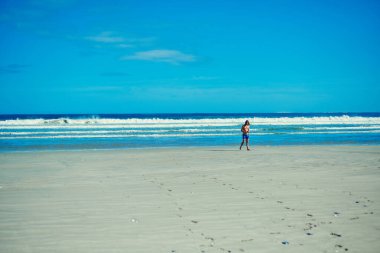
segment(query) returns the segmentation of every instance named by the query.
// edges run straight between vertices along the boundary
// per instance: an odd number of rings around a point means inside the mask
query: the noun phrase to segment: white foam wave
[[[106,130],[92,131],[88,130],[80,131],[39,131],[17,132],[0,132],[0,135],[43,135],[62,134],[60,135],[67,134],[118,134],[123,133],[127,134],[132,133],[166,133],[170,132],[171,133],[175,132],[182,133],[194,133],[213,132],[217,133],[222,132],[239,132],[239,129],[186,129],[156,130],[152,130],[140,129],[138,130]]]
[[[4,137],[0,137],[0,141],[2,139],[58,139],[79,138],[129,138],[133,137],[144,138],[152,138],[173,137],[190,137],[211,136],[232,136],[237,135],[233,133],[229,134],[225,134],[219,133],[221,134],[152,134],[124,135],[63,135],[41,136],[22,136]]]
[[[78,135],[56,135],[34,136],[0,136],[0,140],[5,139],[58,139],[91,138],[129,138],[133,137],[138,138],[151,138],[174,137],[189,137],[212,136],[234,136],[239,137],[239,135],[235,133],[196,133],[188,134],[185,133],[181,134],[122,134],[109,134],[103,135],[96,134]],[[369,131],[354,131],[356,132],[348,131],[321,131],[317,132],[313,131],[305,132],[299,132],[277,133],[251,133],[252,136],[257,135],[272,135],[276,134],[289,135],[294,135],[317,134],[348,134],[359,133],[363,134],[380,133],[380,130],[371,130]]]
[[[5,125],[3,126],[12,125],[126,125],[154,125],[159,124],[170,125],[185,124],[183,125],[192,124],[197,124],[208,125],[232,123],[236,124],[237,123],[241,124],[245,119],[238,118],[222,119],[161,119],[159,118],[145,119],[134,118],[126,119],[79,119],[59,118],[61,119],[28,119],[6,120],[0,121],[0,125]]]
[[[52,119],[48,120],[44,119],[28,119],[6,120],[0,121],[0,128],[4,128],[10,126],[35,126],[54,127],[72,126],[89,128],[91,126],[122,126],[145,127],[150,125],[156,127],[159,125],[168,127],[181,125],[184,126],[226,126],[241,125],[247,118],[216,118],[194,119],[162,119],[158,118],[144,119],[135,118],[125,119],[98,119],[94,118],[82,119],[58,118],[60,119]],[[255,125],[334,125],[347,124],[358,125],[380,125],[380,117],[372,117],[350,116],[343,116],[315,117],[279,117],[275,118],[257,117],[250,118],[251,123]]]
[[[192,127],[219,127],[236,126],[240,126],[236,124],[227,124],[229,123],[221,124],[183,124],[179,123],[177,124],[148,124],[150,125],[144,124],[126,124],[122,125],[118,124],[115,125],[111,124],[105,124],[83,125],[76,124],[70,125],[0,125],[0,130],[3,129],[5,130],[10,129],[109,129],[113,128],[128,129],[135,129],[158,128],[169,128]]]
[[[305,127],[302,129],[307,130],[365,130],[376,129],[380,129],[380,125],[376,126],[365,126],[349,127],[345,126],[341,127]]]
[[[359,134],[357,133],[363,134],[380,133],[380,130],[371,130],[369,131],[322,131],[316,132],[318,131],[302,132],[297,132],[283,133],[286,134],[296,135],[301,134]]]

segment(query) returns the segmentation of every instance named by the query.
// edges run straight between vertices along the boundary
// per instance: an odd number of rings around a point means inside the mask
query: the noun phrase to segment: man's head
[[[247,119],[245,122],[245,125],[250,125],[250,123]]]

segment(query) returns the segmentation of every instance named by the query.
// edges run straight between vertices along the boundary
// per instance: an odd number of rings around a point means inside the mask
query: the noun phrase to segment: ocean
[[[250,143],[252,147],[256,145],[342,145],[346,144],[355,145],[380,145],[380,113],[232,113],[216,113],[208,114],[194,113],[190,114],[84,114],[30,115],[0,115],[0,152],[25,151],[107,149],[119,149],[161,147],[230,146],[239,147],[241,140],[241,126],[247,118],[251,122]]]

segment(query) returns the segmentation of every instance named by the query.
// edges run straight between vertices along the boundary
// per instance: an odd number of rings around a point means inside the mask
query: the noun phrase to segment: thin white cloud
[[[131,44],[127,44],[123,43],[122,44],[118,44],[117,47],[122,48],[128,48],[135,47]]]
[[[79,87],[72,89],[73,91],[84,92],[98,92],[115,91],[119,91],[123,89],[123,87],[119,86],[87,86],[85,87]]]
[[[123,57],[122,59],[125,60],[143,60],[148,61],[165,62],[173,64],[179,64],[183,62],[192,62],[196,61],[196,57],[192,55],[183,53],[179,51],[175,50],[149,50],[151,51],[147,51],[137,52],[132,55]]]
[[[120,43],[125,41],[125,38],[119,36],[115,36],[113,32],[103,32],[95,36],[90,36],[85,38],[88,40],[94,41],[96,42],[109,43]]]
[[[84,37],[84,39],[95,42],[99,42],[105,44],[112,44],[114,47],[119,48],[130,48],[138,46],[146,46],[151,44],[157,39],[154,37],[132,38],[130,38],[124,37],[119,35],[121,34],[116,32],[110,31],[105,31],[98,34],[97,35]]]

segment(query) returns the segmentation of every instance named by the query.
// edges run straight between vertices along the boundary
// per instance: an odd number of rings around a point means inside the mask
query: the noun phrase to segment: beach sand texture
[[[249,152],[239,151],[237,147],[217,147],[162,149],[11,153],[0,153],[0,252],[150,252],[154,253],[213,252],[380,252],[380,146],[260,146]]]

